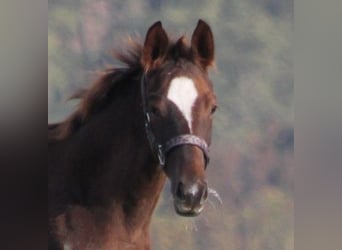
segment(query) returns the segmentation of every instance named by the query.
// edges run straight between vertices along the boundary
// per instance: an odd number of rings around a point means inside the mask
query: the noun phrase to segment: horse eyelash
[[[211,110],[211,114],[213,114],[217,111],[218,107],[218,105],[214,105]]]
[[[150,110],[152,114],[156,114],[156,116],[159,112],[159,109],[157,107],[153,106],[151,106]]]

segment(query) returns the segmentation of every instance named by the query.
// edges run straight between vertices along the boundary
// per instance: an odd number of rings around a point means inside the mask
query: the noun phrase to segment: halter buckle
[[[146,112],[145,115],[145,124],[149,124],[150,122],[150,116],[148,112]]]
[[[157,147],[157,155],[160,166],[163,167],[165,164],[165,157],[162,145],[158,144]]]

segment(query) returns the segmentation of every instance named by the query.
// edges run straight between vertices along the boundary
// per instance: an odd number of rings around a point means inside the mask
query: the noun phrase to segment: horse
[[[95,82],[87,88],[77,93],[73,97],[79,99],[79,104],[73,113],[60,123],[48,124],[49,222],[49,249],[72,249],[76,250],[113,249],[150,249],[149,225],[160,194],[167,179],[171,181],[171,190],[175,212],[182,216],[196,216],[201,213],[208,195],[208,190],[205,172],[208,165],[213,116],[217,105],[213,85],[208,75],[208,69],[214,65],[214,38],[210,27],[204,20],[199,20],[189,43],[183,36],[176,40],[170,40],[160,21],[153,24],[148,30],[143,45],[132,39],[126,52],[116,52],[116,58],[125,65],[104,70]]]

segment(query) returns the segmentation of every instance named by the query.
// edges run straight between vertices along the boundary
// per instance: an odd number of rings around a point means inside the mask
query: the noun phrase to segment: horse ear
[[[195,58],[195,61],[197,57],[197,59],[205,70],[214,63],[214,40],[213,35],[211,29],[207,23],[200,19],[197,24],[197,26],[192,36],[191,43],[191,49],[193,54]]]
[[[146,70],[147,70],[153,66],[154,62],[155,62],[159,59],[162,59],[166,55],[168,46],[169,44],[169,40],[165,30],[164,30],[160,21],[154,23],[149,29],[146,35],[146,36],[142,53],[142,63],[144,66]]]

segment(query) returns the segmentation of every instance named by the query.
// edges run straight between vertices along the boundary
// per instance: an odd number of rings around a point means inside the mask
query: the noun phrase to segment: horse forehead
[[[175,104],[186,119],[191,132],[192,128],[192,109],[199,95],[199,92],[193,79],[185,76],[180,76],[172,79],[170,82],[169,88],[167,94],[167,98]]]
[[[190,94],[193,92],[194,92],[198,93],[198,91],[195,80],[187,76],[176,76],[170,80],[170,83],[168,87],[168,95],[171,95],[176,93],[178,94],[182,94],[182,92],[187,91],[191,91]]]

